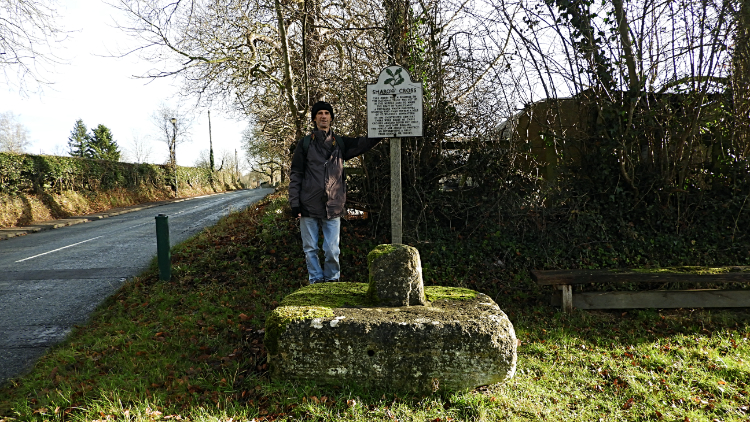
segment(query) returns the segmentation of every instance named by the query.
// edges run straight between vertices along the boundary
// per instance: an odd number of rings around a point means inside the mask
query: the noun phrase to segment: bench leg
[[[557,287],[562,293],[562,306],[563,312],[572,312],[573,307],[572,294],[572,285],[557,285]]]

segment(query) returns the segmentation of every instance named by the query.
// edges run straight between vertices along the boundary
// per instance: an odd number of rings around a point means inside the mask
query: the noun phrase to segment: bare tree
[[[163,102],[159,107],[152,115],[152,122],[156,129],[155,137],[166,144],[168,149],[168,158],[167,162],[175,168],[177,164],[176,157],[176,150],[178,145],[191,142],[191,129],[193,122],[193,116],[189,113],[179,107],[171,107]]]
[[[287,147],[288,143],[281,138],[274,138],[272,130],[268,128],[264,129],[249,125],[243,133],[242,141],[247,160],[251,171],[257,173],[266,175],[270,180],[274,180],[274,176],[277,175],[281,177],[283,182],[284,171],[288,166],[288,154]],[[283,131],[275,132],[282,136]]]
[[[210,155],[209,150],[201,150],[193,164],[193,166],[197,168],[201,168],[211,170]]]
[[[120,0],[119,7],[131,20],[131,24],[121,27],[142,40],[144,45],[137,50],[145,58],[163,63],[165,57],[170,59],[166,68],[154,71],[145,76],[154,78],[178,75],[183,78],[188,93],[198,93],[207,101],[218,99],[241,106],[252,100],[254,95],[269,84],[275,86],[282,91],[284,104],[291,117],[299,123],[300,114],[297,103],[295,81],[291,74],[288,45],[285,37],[286,23],[281,4],[277,2],[269,4],[262,0],[248,2],[236,0],[228,1],[211,0],[201,1],[171,2],[160,0]]]
[[[185,94],[197,94],[205,102],[220,101],[233,111],[257,117],[260,125],[274,130],[268,134],[276,140],[283,139],[287,148],[309,129],[309,107],[316,101],[325,97],[340,109],[346,108],[359,119],[354,128],[364,129],[361,94],[366,83],[370,82],[376,69],[388,61],[377,52],[382,50],[382,33],[376,20],[379,12],[376,1],[358,5],[316,0],[297,2],[262,0],[243,1],[195,0],[180,2],[161,0],[120,0],[119,7],[129,19],[129,24],[120,26],[143,42],[136,52],[162,66],[144,76],[152,78],[175,77],[182,79]],[[352,119],[340,118],[336,123],[343,129]],[[277,136],[280,127],[285,129],[283,136]]]
[[[16,115],[10,111],[0,113],[0,152],[21,153],[26,153],[31,143],[29,139],[29,131],[18,119]]]
[[[638,197],[640,185],[656,178],[658,185],[681,190],[690,173],[690,165],[706,155],[706,132],[720,118],[719,94],[729,88],[730,50],[734,28],[731,18],[733,1],[707,2],[686,2],[616,1],[610,2],[576,1],[522,2],[501,0],[494,3],[495,7],[506,12],[501,24],[513,33],[510,42],[517,64],[511,67],[511,73],[520,91],[525,93],[522,104],[542,98],[558,99],[573,95],[586,99],[597,109],[598,135],[605,141],[597,147],[588,146],[589,151],[616,157],[622,179]],[[554,150],[562,152],[565,133],[564,128],[550,126],[548,131]],[[514,18],[507,11],[517,9],[521,12]]]
[[[507,143],[501,132],[501,123],[529,104],[542,99],[551,99],[543,124],[549,158],[564,163],[568,130],[554,116],[560,114],[561,100],[567,97],[585,98],[594,110],[595,132],[580,144],[585,152],[613,165],[620,182],[638,196],[654,182],[673,192],[690,180],[691,164],[703,160],[708,151],[725,151],[704,135],[719,122],[717,96],[728,87],[733,28],[742,15],[736,0],[694,2],[525,0],[364,0],[359,2],[259,0],[120,0],[119,6],[131,20],[124,28],[143,41],[137,52],[161,66],[146,77],[178,77],[186,94],[200,94],[202,102],[220,101],[231,110],[252,117],[253,124],[244,137],[245,149],[255,171],[286,173],[293,144],[310,128],[308,109],[319,98],[331,102],[337,111],[334,129],[341,135],[362,135],[366,129],[365,88],[386,65],[403,65],[415,79],[424,82],[424,138],[404,140],[405,214],[423,223],[432,208],[435,214],[465,215],[479,203],[467,197],[461,208],[442,207],[434,193],[447,180],[457,180],[480,196],[491,197],[500,187],[496,181],[517,176],[544,159],[519,143]],[[387,177],[387,152],[377,149],[361,162],[366,176],[350,186],[370,204],[383,199],[389,188],[380,180]]]
[[[143,137],[140,133],[133,131],[131,141],[128,147],[125,148],[124,155],[126,155],[131,162],[138,163],[147,163],[153,150],[148,140]]]
[[[5,82],[10,86],[16,85],[23,93],[29,88],[28,81],[36,85],[52,83],[44,75],[63,61],[54,53],[66,36],[65,32],[59,25],[57,6],[57,0],[0,0],[0,70],[3,74]]]

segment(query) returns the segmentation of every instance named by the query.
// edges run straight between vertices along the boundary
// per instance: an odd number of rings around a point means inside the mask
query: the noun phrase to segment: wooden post
[[[391,214],[392,236],[392,244],[402,244],[402,195],[401,172],[401,138],[390,138],[391,174]]]
[[[377,83],[367,85],[368,138],[390,138],[391,192],[391,212],[392,244],[403,244],[402,184],[401,157],[401,137],[423,137],[423,95],[421,82],[412,80],[406,69],[400,66],[393,65],[381,70]]]
[[[572,292],[572,285],[568,284],[569,285],[558,285],[558,287],[562,292],[562,306],[563,312],[567,313],[572,312],[573,307]]]

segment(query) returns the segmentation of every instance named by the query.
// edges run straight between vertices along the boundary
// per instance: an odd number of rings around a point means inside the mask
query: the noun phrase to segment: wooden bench
[[[712,268],[698,267],[683,267],[641,270],[531,270],[532,279],[540,285],[551,285],[557,289],[552,298],[552,305],[561,305],[565,312],[571,311],[573,307],[580,309],[621,309],[644,308],[692,308],[715,307],[750,307],[750,290],[730,290],[708,289],[595,292],[581,292],[573,295],[573,285],[593,283],[605,284],[626,283],[645,283],[660,284],[676,282],[683,283],[701,283],[722,284],[738,282],[750,282],[750,266],[733,266]]]

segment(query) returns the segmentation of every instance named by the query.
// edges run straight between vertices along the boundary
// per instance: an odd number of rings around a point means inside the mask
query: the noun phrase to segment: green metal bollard
[[[171,278],[171,258],[169,234],[168,216],[164,214],[159,214],[155,217],[156,221],[157,249],[157,258],[160,276],[160,280],[165,281],[169,281]]]

